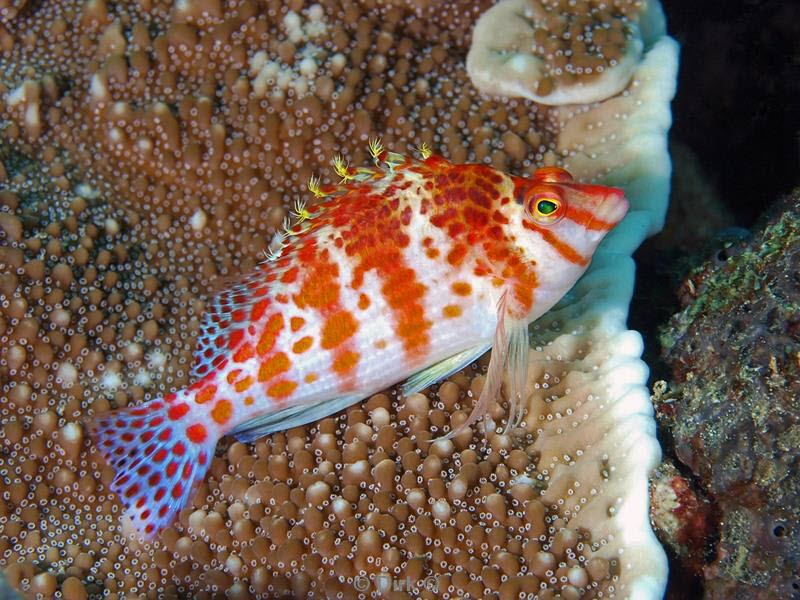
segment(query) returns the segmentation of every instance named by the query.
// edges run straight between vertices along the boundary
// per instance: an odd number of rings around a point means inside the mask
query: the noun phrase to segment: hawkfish
[[[172,522],[204,478],[219,439],[229,434],[244,442],[322,419],[405,379],[401,394],[410,395],[469,365],[492,347],[484,385],[467,419],[443,429],[447,438],[478,422],[498,395],[507,370],[510,384],[508,424],[520,422],[529,351],[528,326],[564,296],[588,266],[598,244],[626,213],[628,204],[621,189],[575,182],[566,169],[542,167],[528,177],[513,176],[481,164],[454,164],[421,146],[413,158],[385,150],[378,140],[368,146],[375,166],[351,168],[338,156],[333,166],[341,182],[326,187],[313,177],[308,188],[317,200],[312,209],[299,202],[267,259],[250,272],[229,281],[210,300],[202,322],[189,387],[145,403],[100,414],[90,423],[90,432],[99,451],[115,472],[111,486],[140,535],[149,540]]]

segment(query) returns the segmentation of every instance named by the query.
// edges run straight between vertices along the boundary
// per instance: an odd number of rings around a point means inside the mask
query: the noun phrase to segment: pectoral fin
[[[408,378],[401,388],[402,396],[408,396],[418,392],[460,370],[475,361],[487,351],[492,345],[487,344],[483,344],[465,350],[427,368]]]
[[[527,377],[528,355],[529,344],[527,322],[511,318],[508,309],[508,292],[504,292],[497,305],[497,325],[493,341],[492,352],[483,388],[477,402],[468,418],[451,432],[439,439],[450,439],[485,416],[491,401],[499,397],[506,365],[511,368],[511,394],[509,419],[506,432],[512,424],[520,420],[522,415],[521,404]]]
[[[510,383],[509,408],[508,420],[503,434],[508,433],[512,426],[516,427],[521,422],[524,412],[523,408],[528,371],[530,346],[527,322],[515,320],[509,327],[509,347],[507,361]]]

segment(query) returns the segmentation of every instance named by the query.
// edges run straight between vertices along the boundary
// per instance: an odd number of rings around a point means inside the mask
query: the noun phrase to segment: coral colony
[[[8,583],[25,594],[67,598],[178,597],[358,597],[410,580],[418,597],[499,596],[659,598],[666,582],[666,561],[648,523],[647,474],[659,459],[639,335],[624,326],[634,276],[630,252],[663,222],[670,166],[665,140],[678,56],[656,2],[622,1],[613,11],[591,2],[337,2],[47,0],[40,2],[0,2],[0,141],[0,416],[2,420],[0,555]],[[565,168],[579,183],[623,187],[631,209],[596,252],[589,271],[562,301],[532,325],[520,425],[506,432],[511,381],[486,408],[488,421],[431,444],[453,421],[469,416],[487,381],[489,354],[411,395],[389,387],[337,413],[242,443],[226,436],[209,457],[208,471],[171,524],[151,540],[142,540],[111,485],[116,474],[88,435],[87,420],[163,397],[191,385],[196,343],[218,288],[279,250],[272,241],[299,200],[310,213],[321,201],[306,186],[314,175],[323,188],[340,182],[342,170],[372,164],[369,140],[377,137],[393,153],[425,147],[455,164],[474,163],[530,179],[541,166]],[[517,46],[491,33],[511,22],[519,31]]]

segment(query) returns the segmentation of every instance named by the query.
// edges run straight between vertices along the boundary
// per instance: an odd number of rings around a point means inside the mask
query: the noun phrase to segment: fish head
[[[622,190],[618,188],[576,182],[566,170],[555,167],[546,167],[537,170],[532,177],[510,177],[513,184],[513,202],[508,202],[506,210],[515,213],[509,218],[516,231],[516,242],[526,262],[534,267],[536,275],[535,310],[531,317],[536,318],[558,301],[572,286],[587,268],[595,251],[602,240],[622,219],[628,210],[629,204]]]

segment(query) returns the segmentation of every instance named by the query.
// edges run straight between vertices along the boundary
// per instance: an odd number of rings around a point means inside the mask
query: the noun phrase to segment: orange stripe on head
[[[568,204],[566,212],[566,217],[576,223],[589,230],[596,231],[609,231],[615,227],[615,223],[607,222],[597,218],[589,211],[569,205]]]
[[[555,248],[560,255],[570,262],[578,265],[585,266],[590,262],[584,257],[568,244],[556,236],[553,231],[530,222],[526,219],[522,221],[524,227],[540,234],[545,241]]]

